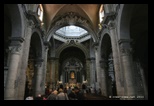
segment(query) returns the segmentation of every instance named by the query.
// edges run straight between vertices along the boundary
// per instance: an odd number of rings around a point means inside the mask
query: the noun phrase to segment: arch
[[[130,23],[132,15],[132,12],[134,8],[134,4],[121,4],[120,6],[121,10],[120,8],[118,15],[119,13],[118,23],[118,27],[119,25],[118,30],[119,39],[130,39]]]
[[[36,56],[40,57],[42,60],[43,56],[43,52],[44,54],[43,47],[43,41],[41,37],[42,36],[40,31],[36,28],[37,29],[33,29],[32,32],[31,39],[31,43],[35,45],[32,46],[34,46],[36,51],[34,51],[39,53],[37,54],[36,52]]]
[[[101,44],[101,58],[105,58],[103,59],[109,58],[107,56],[110,51],[110,48],[108,47],[111,47],[111,39],[109,34],[107,33],[106,32],[103,36]]]
[[[51,40],[50,39],[54,34],[54,32],[61,28],[65,26],[72,25],[74,25],[82,28],[88,31],[89,33],[92,37],[94,42],[98,42],[96,41],[98,40],[96,35],[97,35],[95,31],[93,30],[91,25],[89,21],[78,15],[76,15],[76,13],[71,12],[66,14],[65,14],[62,16],[55,18],[53,22],[50,26],[48,30],[47,37],[47,41]]]
[[[12,32],[11,36],[14,37],[24,37],[24,28],[25,30],[24,25],[24,17],[22,16],[24,16],[22,8],[22,5],[20,4],[5,4],[4,7],[5,8],[4,10],[5,12],[5,9],[9,9],[8,10],[9,14],[8,14],[11,20],[12,28]]]
[[[104,37],[104,35],[108,34],[110,37],[110,33],[108,29],[106,27],[105,30],[104,28],[102,32],[101,30],[100,39],[100,46],[102,43],[102,41]]]
[[[39,30],[37,29],[33,29],[32,32],[30,40],[30,45],[29,49],[30,47],[29,53],[28,64],[26,72],[26,74],[30,73],[29,74],[27,78],[29,77],[30,78],[26,80],[30,81],[30,87],[31,89],[35,89],[34,85],[35,85],[36,72],[37,68],[36,70],[35,65],[38,61],[39,62],[43,60],[43,43],[41,38],[41,34]],[[35,92],[36,91],[31,91],[32,96]],[[26,93],[25,95],[27,95]]]
[[[58,58],[63,50],[69,47],[75,47],[81,49],[85,55],[86,58],[89,58],[90,56],[87,49],[81,44],[77,43],[73,45],[68,44],[70,43],[66,43],[62,45],[56,50],[56,56],[54,57]]]

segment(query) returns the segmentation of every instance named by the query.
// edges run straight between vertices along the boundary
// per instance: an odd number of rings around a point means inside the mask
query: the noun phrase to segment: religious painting
[[[75,75],[74,71],[71,71],[70,75],[71,79],[74,79],[75,77]]]

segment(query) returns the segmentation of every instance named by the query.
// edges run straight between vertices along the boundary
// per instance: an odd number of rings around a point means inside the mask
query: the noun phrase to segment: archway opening
[[[63,87],[73,87],[78,86],[80,88],[82,83],[86,78],[86,73],[85,69],[86,65],[86,58],[84,53],[80,48],[74,47],[69,47],[65,49],[60,53],[59,62],[59,80],[63,82],[61,83],[65,86]]]
[[[36,80],[39,80],[37,79],[36,79],[36,75],[37,71],[36,67],[38,63],[38,60],[39,62],[41,58],[42,60],[42,50],[41,41],[39,36],[37,32],[34,32],[31,37],[30,46],[28,61],[28,64],[26,72],[26,78],[25,93],[25,97],[24,95],[25,99],[28,95],[33,95],[35,98],[35,92],[36,86],[35,88]]]
[[[111,42],[110,36],[107,34],[105,34],[102,40],[101,49],[101,56],[103,64],[101,64],[101,67],[105,69],[103,70],[106,70],[106,77],[105,75],[106,79],[107,93],[109,95],[117,96],[115,95],[117,95],[116,88],[115,71],[114,70],[113,56]]]

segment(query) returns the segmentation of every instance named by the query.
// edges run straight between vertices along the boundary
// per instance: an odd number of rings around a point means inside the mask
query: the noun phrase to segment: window
[[[43,8],[41,4],[39,4],[38,8],[37,13],[41,22],[43,21]]]
[[[59,34],[65,36],[80,36],[88,33],[86,30],[80,27],[72,25],[68,26],[63,27],[56,31],[56,34]]]
[[[99,18],[100,24],[103,20],[104,14],[104,9],[102,4],[99,11]]]

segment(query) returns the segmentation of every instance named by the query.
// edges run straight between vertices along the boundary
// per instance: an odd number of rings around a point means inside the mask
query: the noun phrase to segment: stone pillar
[[[70,82],[68,80],[68,71],[66,71],[66,83]]]
[[[100,58],[101,60],[100,53],[100,48],[99,50],[98,45],[96,45],[95,48],[95,53],[96,61],[95,59],[96,65],[96,78],[97,76],[96,80],[97,78],[96,85],[96,89],[99,89],[100,87],[100,81],[101,83],[100,74],[100,68],[101,70],[100,65]]]
[[[116,38],[117,34],[116,32],[115,25],[114,23],[110,23],[109,32],[110,30],[111,42],[113,55],[114,69],[115,73],[116,85],[117,95],[120,96],[124,95],[124,87],[121,85],[123,85],[121,80],[122,80],[120,67],[119,60],[118,50],[117,45],[118,43]]]
[[[95,63],[95,58],[90,58],[90,69],[91,67],[90,72],[91,70],[90,75],[90,87],[91,85],[94,89],[95,85],[94,87],[95,79],[95,68],[96,70]]]
[[[57,85],[57,81],[59,81],[59,59],[57,57],[55,60],[55,79],[56,85]],[[56,87],[57,87],[57,86],[56,86]]]
[[[41,89],[42,89],[42,93],[40,94],[45,94],[45,89],[46,79],[47,67],[47,63],[48,49],[48,43],[46,44],[45,42],[44,53],[44,57],[43,66],[43,70],[42,83],[43,83]]]
[[[49,59],[50,63],[50,73],[49,71],[50,75],[50,85],[51,83],[50,88],[55,88],[56,81],[55,80],[55,58],[54,57],[50,57]]]
[[[145,76],[144,73],[144,71],[142,67],[141,66],[140,64],[140,69],[141,77],[143,82],[144,94],[144,98],[142,99],[148,100],[148,89]]]
[[[64,83],[63,80],[63,74],[61,74],[60,77],[60,82],[61,80],[63,84]]]
[[[8,71],[8,67],[4,67],[4,90],[5,92],[6,80]]]
[[[108,89],[107,84],[108,86],[107,81],[107,76],[108,78],[107,72],[107,60],[103,59],[101,60],[100,61],[100,65],[101,69],[99,74],[100,76],[100,85],[101,91],[103,96],[108,96]]]
[[[23,50],[21,62],[21,67],[19,67],[19,76],[18,74],[19,78],[18,87],[17,93],[18,91],[18,97],[17,95],[18,100],[23,100],[24,98],[25,88],[26,76],[25,72],[26,74],[26,71],[28,63],[28,59],[30,46],[30,43],[31,39],[30,41],[32,33],[32,29],[34,26],[31,21],[28,21],[27,25],[27,29],[25,33],[25,40]]]
[[[35,78],[35,83],[34,92],[34,96],[37,96],[38,94],[42,94],[42,90],[43,82],[42,83],[43,75],[43,59],[38,59],[36,60],[35,69],[35,74],[34,72]]]
[[[124,75],[124,80],[125,88],[124,92],[125,90],[125,95],[128,96],[136,96],[135,89],[135,85],[136,87],[135,83],[134,72],[133,68],[132,53],[131,55],[132,51],[132,50],[130,46],[130,39],[121,39],[120,41],[119,39],[120,50],[121,58],[122,62],[121,62],[123,67]]]
[[[90,85],[90,59],[87,59],[86,62],[86,80],[88,81],[87,85]]]
[[[84,80],[84,75],[82,75],[82,83]]]
[[[17,99],[15,97],[15,90],[17,86],[17,82],[18,82],[16,79],[18,70],[18,66],[20,58],[21,50],[21,42],[23,42],[23,39],[17,38],[12,38],[12,40],[11,44],[9,48],[10,52],[10,60],[7,61],[9,61],[8,72],[6,82],[6,86],[4,94],[4,100],[13,100]]]

